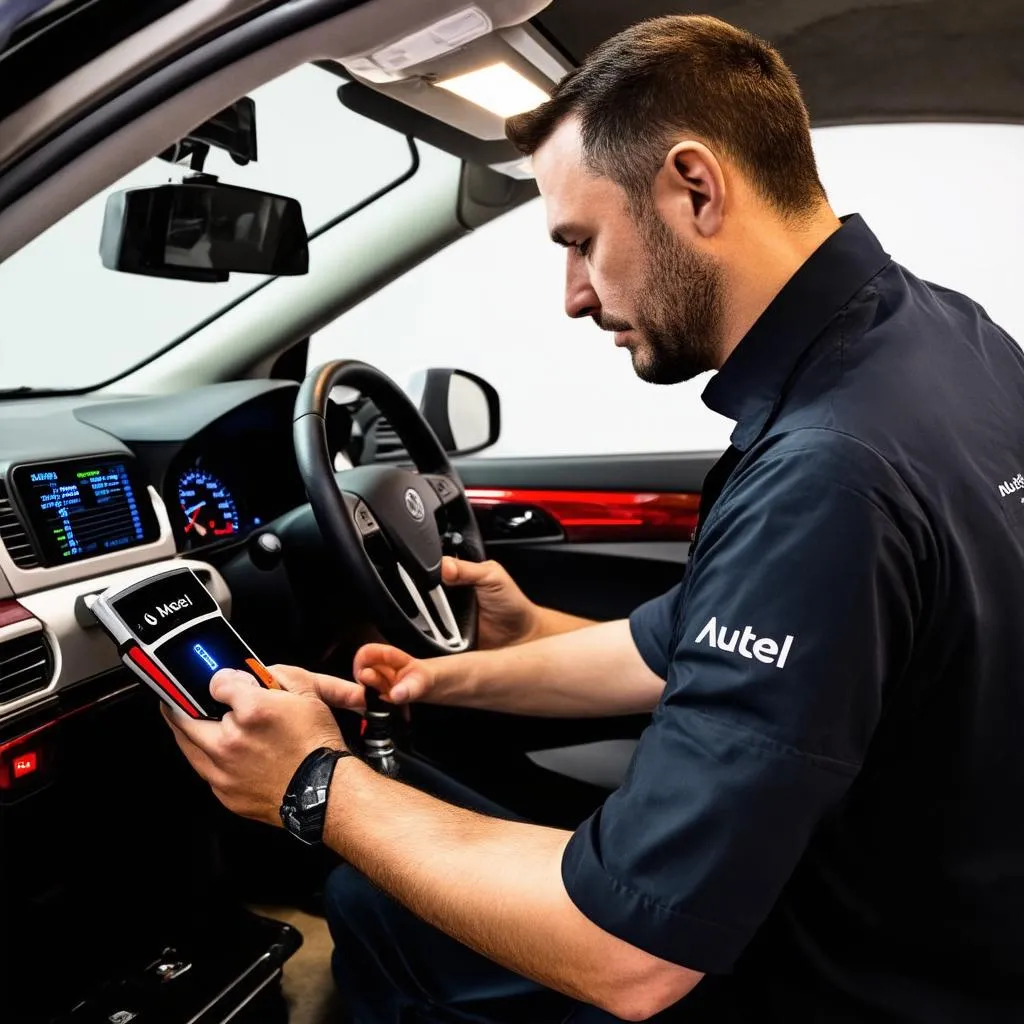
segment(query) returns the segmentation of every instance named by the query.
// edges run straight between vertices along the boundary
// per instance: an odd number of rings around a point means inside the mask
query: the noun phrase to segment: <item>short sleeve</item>
[[[629,620],[632,638],[641,656],[650,669],[662,678],[666,677],[673,650],[673,640],[679,620],[679,610],[683,587],[681,582],[664,594],[646,602],[633,611]]]
[[[859,770],[879,718],[887,687],[901,676],[909,659],[918,601],[912,548],[901,522],[902,486],[880,458],[851,439],[812,436],[768,451],[731,479],[704,527],[675,611],[680,617],[665,693],[639,743],[623,786],[571,837],[562,862],[563,882],[579,909],[601,927],[640,948],[697,971],[727,973],[768,913],[802,857],[819,822],[841,800]]]

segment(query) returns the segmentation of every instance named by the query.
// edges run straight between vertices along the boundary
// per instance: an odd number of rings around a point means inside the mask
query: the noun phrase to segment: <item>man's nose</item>
[[[565,311],[570,318],[576,319],[596,315],[600,312],[600,301],[591,283],[586,263],[574,248],[567,251],[566,272]]]

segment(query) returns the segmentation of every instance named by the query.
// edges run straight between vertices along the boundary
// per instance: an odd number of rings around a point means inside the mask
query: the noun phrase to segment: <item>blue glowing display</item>
[[[205,469],[194,468],[185,471],[179,479],[178,488],[178,497],[184,521],[184,534],[193,536],[200,541],[236,535],[240,532],[240,518],[234,498],[224,483]]]
[[[219,667],[217,662],[205,649],[201,644],[197,643],[193,645],[193,650],[198,657],[213,671],[217,671]]]
[[[56,463],[52,468],[38,469],[26,467],[15,470],[16,485],[30,519],[45,562],[52,564],[97,555],[140,544],[153,539],[155,525],[151,511],[140,507],[126,463],[119,461]]]

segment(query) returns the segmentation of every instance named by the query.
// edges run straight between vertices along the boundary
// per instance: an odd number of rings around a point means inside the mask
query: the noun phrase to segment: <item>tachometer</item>
[[[178,496],[181,509],[185,522],[184,533],[200,538],[230,536],[239,533],[240,521],[235,501],[227,488],[221,481],[206,470],[196,468],[185,471],[179,479]]]

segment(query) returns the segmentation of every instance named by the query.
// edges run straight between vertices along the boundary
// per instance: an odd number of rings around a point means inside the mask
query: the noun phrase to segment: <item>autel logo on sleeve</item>
[[[1001,497],[1007,497],[1018,491],[1024,491],[1024,474],[1019,473],[1011,479],[1005,480],[997,486]]]
[[[758,637],[750,626],[731,630],[725,626],[719,627],[716,617],[711,617],[695,639],[696,644],[707,643],[709,647],[730,652],[738,651],[740,655],[748,659],[755,659],[766,664],[773,664],[780,669],[785,665],[795,639],[793,635],[787,635],[780,646],[775,639],[767,637]]]

